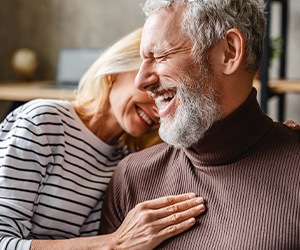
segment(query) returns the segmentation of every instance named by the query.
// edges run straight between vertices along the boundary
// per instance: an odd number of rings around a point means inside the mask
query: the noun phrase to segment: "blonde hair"
[[[108,97],[112,85],[111,76],[114,74],[138,70],[141,64],[141,59],[139,53],[142,29],[136,30],[118,41],[103,52],[82,77],[79,83],[75,99],[75,105],[78,109],[79,115],[84,119],[88,118],[104,110],[108,104]],[[96,102],[96,108],[88,113],[86,113],[86,110],[80,108],[92,102]]]
[[[82,77],[79,83],[74,103],[77,113],[83,120],[88,119],[94,115],[100,113],[106,109],[109,104],[109,96],[112,85],[112,75],[138,70],[141,64],[141,60],[139,52],[140,44],[141,40],[142,28],[139,28],[119,40],[103,52]],[[145,135],[145,139],[141,138],[134,138],[127,134],[121,137],[121,140],[127,144],[134,151],[139,150],[162,141],[159,138],[157,131],[151,132],[151,140],[148,135]],[[95,108],[87,112],[85,106],[90,104],[95,103]]]

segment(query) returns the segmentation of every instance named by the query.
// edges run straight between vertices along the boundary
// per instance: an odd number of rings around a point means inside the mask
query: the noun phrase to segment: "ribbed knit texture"
[[[25,250],[30,248],[31,239],[60,239],[96,235],[99,229],[103,197],[104,192],[116,166],[120,159],[120,155],[115,154],[117,148],[107,145],[88,130],[76,114],[69,102],[49,100],[36,100],[28,103],[11,113],[0,125],[1,129],[0,136],[0,249],[18,249]]]
[[[207,132],[206,136],[190,149],[176,149],[164,143],[143,151],[130,155],[119,164],[110,183],[103,210],[105,217],[101,223],[101,233],[113,232],[121,223],[128,212],[139,202],[167,195],[195,192],[206,199],[207,212],[197,218],[197,225],[191,229],[162,243],[158,248],[163,249],[282,249],[300,249],[300,136],[283,125],[274,122],[261,111],[256,99],[256,93],[254,89],[247,101],[238,109],[228,117],[218,122]]]

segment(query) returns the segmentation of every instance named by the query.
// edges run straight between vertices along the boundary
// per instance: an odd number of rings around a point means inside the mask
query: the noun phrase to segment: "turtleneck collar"
[[[246,101],[243,104],[227,117],[214,123],[212,127],[208,130],[203,138],[190,148],[184,150],[187,156],[195,166],[212,165],[217,165],[229,163],[241,158],[254,149],[256,145],[258,145],[270,130],[273,123],[272,119],[265,115],[258,104],[256,97],[257,93],[254,87]]]

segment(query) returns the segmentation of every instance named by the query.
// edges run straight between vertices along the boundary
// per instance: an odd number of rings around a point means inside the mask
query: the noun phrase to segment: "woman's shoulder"
[[[72,111],[73,107],[69,102],[65,101],[58,100],[42,99],[36,99],[28,102],[19,107],[10,113],[7,118],[13,120],[24,119],[28,119],[32,122],[51,121],[55,121],[65,119],[73,119]]]
[[[9,114],[7,116],[4,120],[1,125],[2,129],[9,130],[13,128],[20,127],[28,127],[37,126],[48,123],[48,126],[51,126],[51,124],[57,125],[62,123],[62,121],[73,120],[72,106],[69,102],[57,100],[37,99],[36,100],[32,100],[20,106],[14,110]]]
[[[23,105],[16,110],[18,112],[22,112],[22,113],[35,116],[37,112],[38,113],[46,113],[44,114],[51,113],[69,113],[72,107],[70,103],[66,101],[59,100],[45,99],[36,99],[28,102]]]

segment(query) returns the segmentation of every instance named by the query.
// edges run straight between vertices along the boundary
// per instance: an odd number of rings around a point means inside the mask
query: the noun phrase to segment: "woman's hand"
[[[194,193],[164,197],[140,203],[133,209],[129,212],[122,224],[117,231],[112,234],[112,249],[152,249],[157,246],[165,240],[171,237],[181,233],[194,225],[196,221],[194,218],[205,211],[204,199],[200,197],[196,197]]]
[[[81,237],[69,239],[55,240],[34,240],[32,241],[30,250],[49,250],[56,249],[65,250],[102,249],[124,249],[128,250],[137,249],[152,249],[157,246],[165,240],[186,230],[196,223],[195,217],[205,211],[204,201],[203,198],[198,197],[193,193],[180,195],[170,196],[156,199],[140,203],[130,211],[118,230],[111,234],[101,235],[90,237]]]
[[[300,130],[300,124],[297,123],[291,120],[288,120],[283,123],[283,124],[287,126],[293,130],[297,130],[296,131]]]

